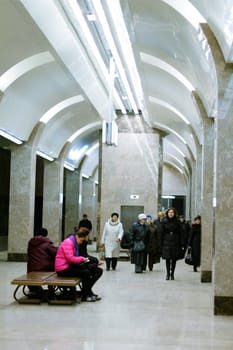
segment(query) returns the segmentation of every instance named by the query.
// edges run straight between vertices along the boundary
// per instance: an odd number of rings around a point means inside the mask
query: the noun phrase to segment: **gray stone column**
[[[64,171],[63,162],[57,160],[53,162],[45,161],[44,170],[44,182],[43,205],[43,226],[48,229],[50,239],[57,245],[60,243],[62,236],[62,216],[63,194]]]
[[[160,132],[159,133],[159,154],[158,171],[158,201],[157,205],[158,211],[161,211],[162,207],[162,198],[163,190],[162,186],[163,180],[163,141],[164,133]],[[156,217],[157,219],[157,216],[155,212]]]
[[[198,144],[197,145],[197,151],[196,170],[196,174],[195,181],[196,179],[195,186],[195,208],[194,217],[197,215],[201,214],[202,206],[201,202],[202,196],[202,177],[203,165],[203,161],[202,146]]]
[[[80,218],[81,220],[83,214],[87,214],[90,221],[92,222],[93,228],[89,235],[89,240],[93,242],[94,234],[94,229],[96,225],[95,223],[96,219],[95,220],[96,214],[96,206],[95,199],[96,201],[95,194],[95,186],[94,182],[92,178],[89,178],[81,177],[80,182],[81,180],[81,193],[80,214]]]
[[[214,295],[214,313],[224,315],[233,315],[233,270],[232,266],[233,238],[232,220],[233,204],[233,195],[232,191],[233,185],[233,178],[232,174],[233,170],[233,145],[232,141],[233,129],[233,65],[225,62],[222,53],[216,40],[208,25],[203,25],[203,29],[211,47],[216,67],[218,82],[218,110],[216,124],[216,167],[215,182],[216,202],[214,228],[214,254],[213,267]]]
[[[213,251],[213,187],[214,165],[214,120],[210,118],[204,118],[203,121],[204,133],[203,156],[203,180],[202,203],[202,207],[201,211],[202,219],[202,225],[201,248],[201,282],[212,282],[212,273]]]
[[[73,232],[73,230],[74,226],[78,224],[79,220],[79,180],[80,176],[78,172],[76,171],[70,171],[64,168],[65,172],[65,188],[64,192],[65,200],[65,206],[64,221],[65,219],[64,228],[64,234],[66,235],[71,232]]]
[[[216,189],[216,196],[217,202],[215,218],[215,246],[214,269],[214,310],[215,314],[224,314],[233,315],[233,225],[232,221],[233,205],[233,144],[232,140],[233,130],[233,111],[232,98],[228,111],[220,111],[219,115],[218,124],[217,158]],[[229,82],[229,94],[233,95],[233,85],[232,78]]]
[[[159,137],[158,133],[146,125],[142,117],[122,117],[119,121],[118,146],[109,146],[105,144],[102,145],[101,168],[102,169],[100,178],[101,184],[101,210],[100,233],[102,233],[103,227],[111,212],[116,211],[120,213],[121,206],[144,206],[145,213],[157,213],[158,193],[158,174],[159,152]],[[132,196],[136,195],[136,199]]]
[[[11,157],[10,186],[9,224],[8,241],[8,261],[21,261],[26,259],[27,248],[28,240],[33,236],[34,228],[34,216],[35,194],[35,183],[36,161],[36,156],[31,145],[29,143],[21,146],[12,146]]]
[[[203,161],[202,168],[202,182],[201,205],[202,225],[201,248],[201,282],[211,282],[212,278],[213,245],[213,188],[214,184],[213,180],[214,176],[214,158],[215,136],[215,126],[213,118],[209,118],[207,114],[204,106],[198,95],[194,92],[193,94],[195,98],[199,111],[202,117],[203,129],[203,136],[202,157]]]

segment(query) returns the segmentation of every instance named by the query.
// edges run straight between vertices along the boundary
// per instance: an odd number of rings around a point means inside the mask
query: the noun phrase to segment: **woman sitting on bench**
[[[58,248],[55,260],[55,270],[58,276],[69,277],[80,277],[82,281],[82,301],[94,302],[101,299],[100,297],[92,292],[92,287],[100,277],[103,273],[96,273],[96,270],[90,269],[89,266],[90,261],[88,257],[81,256],[79,250],[89,234],[89,230],[85,228],[76,228],[74,234],[72,234],[61,243]]]

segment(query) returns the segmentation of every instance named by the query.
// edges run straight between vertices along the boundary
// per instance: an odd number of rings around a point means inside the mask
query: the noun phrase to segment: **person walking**
[[[160,258],[159,235],[157,227],[153,222],[152,220],[152,216],[149,214],[146,215],[147,219],[147,223],[149,232],[148,243],[148,263],[149,271],[152,271],[153,269],[154,264],[158,263],[160,262]]]
[[[113,212],[108,220],[105,224],[103,231],[101,243],[105,250],[105,252],[106,270],[109,271],[111,267],[113,271],[116,270],[118,258],[119,258],[120,250],[120,242],[122,238],[123,234],[123,226],[119,219],[119,215],[117,212]]]
[[[194,223],[192,224],[190,236],[189,243],[188,245],[191,247],[191,251],[193,262],[193,270],[194,272],[198,272],[196,268],[200,266],[201,248],[201,216],[199,215],[194,218]]]
[[[185,246],[183,230],[181,225],[177,217],[177,213],[175,208],[168,208],[166,212],[165,218],[163,220],[161,227],[161,248],[162,258],[166,260],[166,280],[174,280],[174,274],[176,266],[176,262],[180,257],[180,250],[185,251]]]
[[[160,232],[161,227],[164,216],[164,213],[161,211],[159,211],[158,214],[157,220],[156,218],[153,223],[157,226],[158,232]]]
[[[145,214],[143,213],[142,213],[138,215],[138,221],[133,224],[132,227],[132,242],[131,259],[131,263],[136,265],[135,266],[135,273],[141,273],[146,270],[147,262],[147,255],[148,247],[149,233],[148,226],[146,223],[147,218]]]
[[[189,241],[191,227],[188,221],[185,220],[185,216],[180,214],[178,218],[182,226],[184,234],[185,244],[185,249],[187,248],[188,244],[188,239]]]

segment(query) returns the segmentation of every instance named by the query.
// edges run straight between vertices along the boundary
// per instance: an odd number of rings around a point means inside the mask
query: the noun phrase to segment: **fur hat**
[[[142,213],[138,215],[138,220],[147,219],[147,216],[143,213]]]

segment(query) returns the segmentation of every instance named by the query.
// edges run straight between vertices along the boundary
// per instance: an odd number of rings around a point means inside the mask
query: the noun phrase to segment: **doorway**
[[[120,219],[123,226],[124,231],[128,231],[131,230],[132,224],[137,221],[138,215],[139,214],[144,212],[144,206],[121,206],[121,214]]]

